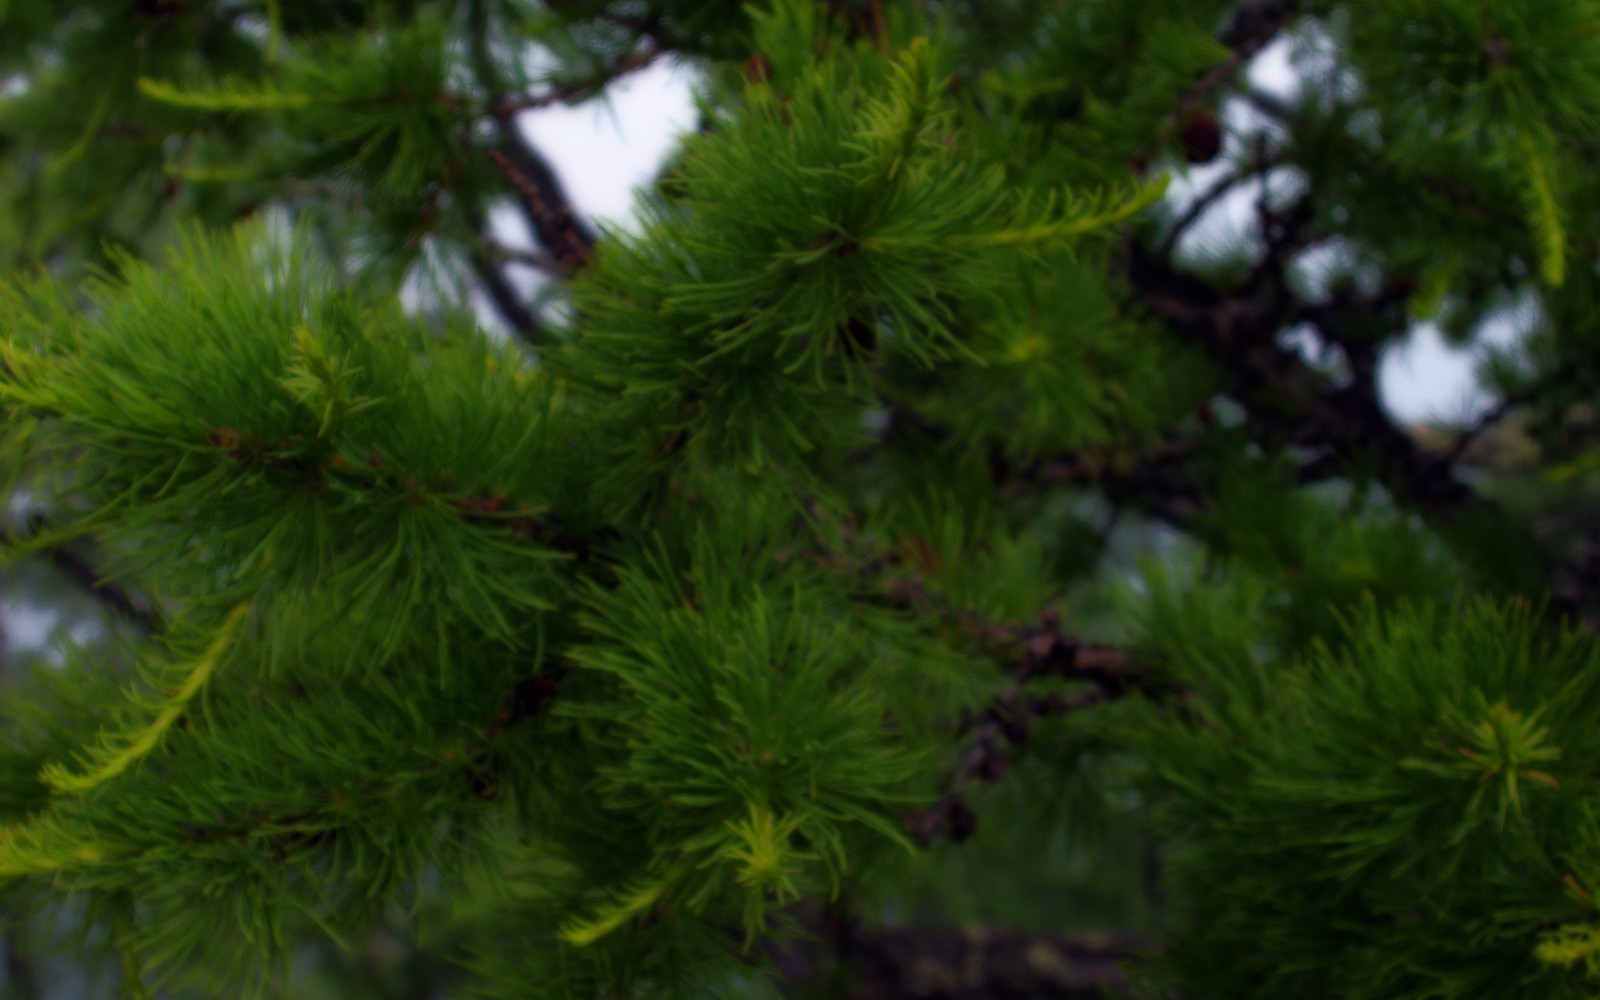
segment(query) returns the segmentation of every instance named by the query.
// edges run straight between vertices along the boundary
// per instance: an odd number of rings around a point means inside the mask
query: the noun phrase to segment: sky
[[[626,226],[631,215],[635,187],[648,184],[679,135],[694,128],[696,115],[692,97],[694,76],[691,70],[660,61],[611,85],[608,100],[596,99],[574,107],[557,106],[532,112],[523,118],[523,129],[554,164],[578,208],[600,222]],[[1488,407],[1488,397],[1475,386],[1476,351],[1449,346],[1432,325],[1419,324],[1405,342],[1387,351],[1380,362],[1379,383],[1383,403],[1400,422],[1438,421],[1461,422]],[[1262,52],[1252,69],[1252,83],[1284,96],[1300,85],[1295,53],[1282,39]],[[1248,224],[1251,191],[1245,190],[1208,220],[1195,237],[1202,240],[1224,238],[1230,228]],[[1208,184],[1212,172],[1226,167],[1220,162],[1175,179],[1170,197],[1180,199]],[[1225,111],[1231,121],[1249,114],[1241,105]],[[1490,339],[1502,343],[1511,338],[1508,330],[1490,333]]]

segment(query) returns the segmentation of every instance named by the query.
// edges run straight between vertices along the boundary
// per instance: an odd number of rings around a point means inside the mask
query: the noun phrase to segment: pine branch
[[[1201,483],[1183,466],[1198,453],[1201,438],[1176,437],[1136,452],[1086,450],[1013,470],[992,455],[991,462],[998,482],[1019,482],[1031,488],[1058,485],[1098,486],[1114,505],[1136,507],[1181,530],[1190,526],[1209,500]]]
[[[1515,411],[1529,404],[1547,391],[1556,380],[1553,376],[1539,379],[1517,391],[1506,393],[1496,405],[1477,419],[1473,424],[1462,431],[1444,454],[1443,459],[1453,464],[1461,462],[1467,455],[1473,444],[1485,434],[1497,427]]]
[[[535,347],[547,339],[541,323],[528,304],[512,285],[501,268],[500,259],[510,259],[513,252],[510,248],[501,248],[490,236],[488,222],[476,209],[468,208],[469,221],[473,229],[477,244],[470,253],[470,263],[486,294],[502,320],[527,343]]]
[[[1376,380],[1377,345],[1384,339],[1379,332],[1357,339],[1338,332],[1344,317],[1368,328],[1408,298],[1414,286],[1408,281],[1392,281],[1370,297],[1343,293],[1324,303],[1306,304],[1295,293],[1288,278],[1289,262],[1306,244],[1299,231],[1309,218],[1309,197],[1285,213],[1260,206],[1266,252],[1252,275],[1239,290],[1227,294],[1134,245],[1127,260],[1129,280],[1147,306],[1177,332],[1207,347],[1230,372],[1231,392],[1247,409],[1247,425],[1261,440],[1323,452],[1300,470],[1306,482],[1352,466],[1363,455],[1376,459],[1378,478],[1399,502],[1447,523],[1467,514],[1492,514],[1499,508],[1456,475],[1459,453],[1431,454],[1389,416],[1379,397]],[[1557,615],[1593,627],[1600,624],[1600,557],[1589,555],[1571,559],[1550,559],[1545,570]],[[1311,321],[1327,341],[1343,348],[1350,360],[1350,380],[1341,386],[1276,341],[1277,332],[1298,321]]]
[[[931,595],[919,575],[890,580],[886,594],[868,596],[892,607],[915,611],[925,622],[954,621],[963,637],[1006,665],[1007,682],[985,710],[957,726],[957,735],[965,737],[964,749],[946,781],[946,793],[931,806],[906,821],[907,830],[921,843],[929,844],[945,833],[958,843],[972,834],[977,818],[963,796],[964,789],[974,781],[997,782],[1008,772],[1005,745],[1025,746],[1033,719],[1080,710],[1133,693],[1155,699],[1169,698],[1174,692],[1167,684],[1137,670],[1124,649],[1086,642],[1062,630],[1059,614],[1052,609],[1041,611],[1037,625],[995,622],[966,609],[955,608]],[[907,562],[906,551],[869,550],[866,554],[811,553],[812,562],[836,572],[847,572],[864,580],[875,580],[884,570]],[[1086,684],[1084,689],[1040,695],[1028,689],[1029,682],[1047,677]],[[847,547],[862,539],[860,525],[848,519],[841,527],[841,537]],[[820,505],[809,499],[805,506],[811,518],[821,516]]]
[[[1047,996],[1067,1000],[1102,1000],[1107,997],[1135,995],[1121,966],[1148,948],[1142,940],[1104,935],[1031,935],[1013,930],[938,934],[911,928],[888,928],[871,933],[856,931],[848,938],[847,951],[866,974],[855,996],[885,1000],[912,995],[927,1000],[1006,1000]]]
[[[1242,96],[1258,112],[1286,126],[1294,126],[1301,123],[1301,117],[1298,111],[1288,103],[1274,95],[1253,86]]]
[[[505,497],[479,494],[449,494],[426,486],[414,476],[407,476],[397,484],[385,480],[390,474],[378,454],[369,455],[364,465],[354,464],[337,455],[327,464],[311,461],[292,438],[272,447],[261,441],[243,438],[231,428],[218,428],[207,435],[207,442],[235,463],[282,470],[316,485],[336,480],[345,488],[366,492],[393,489],[396,484],[421,501],[426,498],[450,506],[464,523],[492,524],[516,539],[544,545],[584,561],[590,558],[591,537],[579,535],[564,527],[558,514],[550,511],[508,507]],[[595,538],[608,536],[611,529],[603,529]]]
[[[560,277],[560,268],[553,259],[541,251],[535,250],[526,250],[506,245],[487,235],[480,238],[478,242],[485,256],[492,261],[516,264],[552,277]]]

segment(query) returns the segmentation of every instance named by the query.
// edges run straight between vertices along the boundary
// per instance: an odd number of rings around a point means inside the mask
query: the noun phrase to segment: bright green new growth
[[[1591,722],[1600,705],[1600,656],[1585,635],[1544,636],[1530,613],[1470,605],[1434,609],[1366,607],[1349,621],[1340,649],[1316,648],[1303,658],[1240,653],[1194,662],[1181,673],[1207,700],[1194,720],[1159,724],[1140,738],[1158,764],[1158,781],[1184,790],[1170,819],[1184,847],[1184,869],[1199,907],[1194,932],[1175,961],[1184,983],[1215,989],[1249,974],[1263,997],[1322,991],[1331,996],[1565,996],[1575,987],[1565,970],[1583,957],[1576,926],[1555,934],[1549,928],[1586,918],[1600,873],[1594,866],[1593,801],[1600,750]],[[1263,895],[1271,886],[1271,950],[1247,961],[1246,940],[1261,940]],[[1211,955],[1233,955],[1233,969],[1215,968]]]
[[[163,704],[149,726],[127,738],[123,747],[107,744],[91,753],[92,770],[85,773],[74,773],[55,763],[46,766],[40,775],[43,781],[59,792],[82,793],[123,772],[155,747],[163,734],[177,719],[206,682],[230,644],[241,620],[249,611],[249,604],[240,604],[225,617],[221,630],[198,660],[193,663],[187,675],[167,703]]]
[[[1028,962],[1052,970],[1062,931],[1128,928],[1150,997],[1579,997],[1600,987],[1600,653],[1583,622],[1583,567],[1558,545],[1589,526],[1596,453],[1570,443],[1592,424],[1596,200],[1581,170],[1600,134],[1600,42],[1592,0],[943,2],[443,2],[66,5],[0,0],[0,80],[34,48],[61,57],[0,96],[0,246],[20,265],[0,293],[0,453],[19,527],[0,541],[8,561],[90,552],[96,588],[125,587],[152,606],[0,687],[0,911],[73,925],[114,957],[128,995],[383,995],[373,956],[388,947],[480,998],[760,997],[785,986],[790,942],[941,922],[1035,936]],[[517,144],[519,110],[584,99],[667,49],[700,62],[702,126],[640,201],[637,226],[588,239]],[[1512,300],[1529,304],[1528,356],[1500,358],[1496,385],[1527,404],[1565,373],[1561,407],[1522,428],[1541,475],[1455,474],[1472,434],[1427,451],[1384,415],[1371,372],[1413,318],[1433,317],[1463,338]],[[1216,151],[1234,189],[1259,189],[1260,246],[1188,250],[1168,180],[1199,154],[1180,133],[1230,92],[1271,119],[1248,148]],[[1281,100],[1231,76],[1283,32],[1360,78]],[[518,342],[487,334],[468,294],[492,292]],[[551,280],[518,311],[504,306],[513,265]],[[539,249],[519,252],[486,220],[513,207]],[[849,978],[823,955],[805,986],[839,994]],[[1326,356],[1307,360],[1282,334],[1311,326]],[[1566,518],[1549,541],[1516,529]],[[1257,39],[1245,14],[1282,22]]]
[[[836,436],[837,414],[859,399],[861,372],[836,333],[854,321],[882,324],[885,349],[912,362],[986,366],[948,326],[956,303],[998,301],[1008,272],[1023,274],[1069,240],[1124,220],[1161,194],[1154,184],[1119,204],[1009,192],[999,171],[964,152],[930,43],[918,38],[890,62],[862,48],[804,67],[781,107],[764,79],[746,88],[747,108],[686,162],[682,187],[695,212],[663,215],[641,241],[617,239],[577,289],[586,333],[538,368],[453,322],[439,330],[332,290],[304,233],[280,244],[249,228],[224,241],[187,236],[158,268],[123,256],[79,306],[47,281],[12,292],[4,307],[9,436],[27,483],[50,507],[78,512],[52,537],[93,532],[113,560],[110,570],[219,623],[195,659],[140,658],[149,685],[164,688],[181,663],[188,675],[139,722],[110,703],[88,703],[52,725],[100,729],[102,744],[75,764],[47,760],[31,814],[0,838],[0,871],[55,873],[74,888],[142,901],[130,949],[175,983],[203,968],[238,976],[248,954],[283,956],[291,915],[341,935],[426,866],[453,872],[488,849],[485,798],[513,802],[546,851],[612,890],[568,909],[560,939],[588,946],[664,908],[713,921],[734,913],[748,945],[801,894],[829,894],[887,843],[911,848],[898,815],[930,797],[935,729],[982,690],[967,681],[905,687],[906,625],[813,564],[793,534],[793,488],[755,487],[741,508],[725,496],[687,550],[620,537],[601,570],[567,540],[589,511],[627,512],[661,463],[653,442],[622,436],[641,400],[685,407],[696,451],[759,469]],[[196,109],[269,112],[322,102],[326,88],[184,92],[145,82],[147,94]],[[517,677],[573,669],[552,712],[518,702]],[[771,230],[736,226],[751,198],[794,206],[797,195],[814,207]],[[842,121],[831,92],[842,86],[881,94]],[[777,143],[795,151],[790,174],[749,169]],[[759,192],[725,184],[729,172],[792,190]],[[693,519],[705,483],[667,508]],[[745,446],[717,447],[732,428],[760,430]],[[203,886],[207,906],[185,909],[183,884]],[[542,720],[536,739],[507,726],[530,714]],[[397,191],[405,177],[371,180]]]

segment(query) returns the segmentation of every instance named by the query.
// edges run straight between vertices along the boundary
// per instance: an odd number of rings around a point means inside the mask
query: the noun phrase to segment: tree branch
[[[774,949],[773,960],[782,981],[806,996],[842,971],[850,984],[848,993],[828,993],[860,1000],[1093,1000],[1135,995],[1122,966],[1153,950],[1151,942],[1129,934],[1034,934],[1018,931],[977,928],[959,931],[913,927],[865,927],[832,914],[802,921],[808,940],[791,942]]]
[[[48,558],[58,571],[81,590],[146,634],[152,634],[160,630],[160,618],[147,600],[116,583],[103,578],[92,564],[81,554],[67,546],[49,550]]]
[[[537,94],[509,94],[500,96],[492,103],[491,112],[497,120],[507,121],[520,112],[572,101],[595,94],[619,78],[646,68],[673,50],[655,37],[647,37],[643,45],[614,60],[598,73],[596,79],[559,85]]]
[[[1201,105],[1241,67],[1277,36],[1292,20],[1298,12],[1298,4],[1292,0],[1247,0],[1234,13],[1227,26],[1218,36],[1218,40],[1230,50],[1229,56],[1213,66],[1199,77],[1182,98],[1174,115],[1178,120]]]
[[[1178,333],[1207,347],[1230,371],[1235,392],[1246,405],[1258,429],[1287,443],[1330,447],[1348,458],[1360,450],[1377,454],[1381,479],[1397,496],[1439,515],[1486,503],[1457,477],[1451,464],[1425,452],[1385,414],[1372,386],[1359,379],[1341,389],[1293,352],[1276,344],[1275,336],[1298,306],[1280,287],[1247,296],[1227,297],[1204,281],[1181,272],[1135,247],[1129,259],[1129,279],[1148,307]]]
[[[61,575],[76,587],[116,615],[134,626],[143,634],[153,635],[162,629],[162,616],[147,598],[105,578],[84,553],[69,544],[46,549],[41,553]],[[30,519],[29,530],[37,535],[47,527],[42,516]],[[6,533],[5,541],[9,542],[18,540]]]
[[[531,345],[537,346],[546,340],[542,325],[530,308],[526,305],[495,262],[482,252],[474,250],[470,256],[470,263],[498,316],[523,340]]]
[[[592,256],[597,234],[577,213],[554,170],[547,161],[523,136],[514,119],[501,120],[499,143],[487,153],[490,159],[507,177],[516,193],[525,218],[539,243],[551,254],[564,276],[568,276]]]
[[[1163,258],[1170,255],[1185,232],[1225,195],[1238,185],[1251,179],[1254,175],[1230,170],[1217,179],[1210,187],[1196,195],[1184,211],[1174,222],[1161,243],[1158,252]]]
[[[489,12],[486,0],[473,0],[469,10],[469,46],[472,65],[479,82],[488,93],[498,139],[486,155],[510,182],[532,235],[549,253],[561,276],[565,277],[589,258],[598,234],[578,215],[552,166],[524,136],[517,123],[520,97],[507,95],[489,45]],[[510,288],[505,285],[498,291],[486,285],[489,295],[497,300]],[[481,278],[485,270],[473,263]],[[520,329],[518,321],[511,324]]]
[[[1135,673],[1125,651],[1110,646],[1088,643],[1061,631],[1059,615],[1049,609],[1040,615],[1040,626],[989,623],[965,611],[957,615],[964,628],[1010,661],[1006,686],[976,718],[966,720],[958,731],[968,734],[964,750],[946,781],[946,792],[938,801],[908,821],[908,830],[924,845],[946,834],[959,843],[975,830],[976,816],[964,799],[964,790],[971,782],[997,782],[1008,772],[1005,744],[1026,745],[1032,719],[1079,710],[1137,691],[1153,698],[1171,693],[1152,678]],[[890,598],[926,613],[938,613],[918,581],[899,581]],[[1043,676],[1085,682],[1086,688],[1039,697],[1028,694],[1027,683]]]

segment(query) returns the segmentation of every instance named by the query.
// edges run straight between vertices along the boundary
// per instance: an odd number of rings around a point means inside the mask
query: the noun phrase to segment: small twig
[[[641,70],[653,64],[657,60],[672,50],[656,38],[650,38],[639,49],[615,60],[604,68],[595,79],[562,84],[536,94],[507,94],[495,99],[491,105],[490,114],[504,123],[520,112],[551,106],[594,94],[621,77]]]
[[[148,635],[160,632],[162,625],[161,616],[148,599],[131,591],[119,584],[106,579],[83,553],[69,544],[45,550],[43,554],[66,579],[108,609],[133,625],[141,632]],[[29,524],[29,530],[36,535],[44,530],[46,521],[41,517],[34,517]]]
[[[1177,219],[1159,246],[1157,252],[1162,257],[1170,256],[1183,234],[1224,196],[1236,186],[1249,180],[1254,174],[1229,171],[1215,181],[1210,187],[1198,194]]]
[[[508,246],[488,236],[481,236],[477,242],[488,259],[519,264],[553,277],[561,277],[560,265],[548,254],[535,250],[527,250]]]
[[[887,24],[882,7],[881,0],[869,0],[875,39],[881,50],[887,52],[890,47],[890,43]]]
[[[1301,123],[1301,115],[1292,105],[1276,96],[1257,88],[1251,88],[1243,95],[1243,99],[1253,108],[1264,115],[1286,126],[1294,126]]]
[[[160,618],[151,607],[148,601],[123,587],[100,576],[97,570],[81,554],[64,547],[48,551],[48,556],[53,565],[68,579],[102,604],[133,624],[142,632],[149,634],[159,630]]]
[[[975,781],[992,782],[1000,780],[1008,770],[1003,744],[1022,745],[1028,741],[1031,718],[1084,709],[1125,695],[1134,690],[1158,697],[1168,693],[1150,679],[1130,673],[1127,653],[1114,647],[1086,643],[1060,631],[1060,619],[1052,610],[1042,613],[1039,628],[976,622],[970,615],[967,622],[986,638],[1020,646],[1022,651],[1011,662],[1009,682],[978,717],[967,721],[960,731],[968,734],[966,746],[946,781],[946,792],[936,803],[910,819],[907,826],[920,843],[930,844],[943,833],[960,842],[974,831],[977,819],[963,797],[965,787]],[[1085,689],[1031,697],[1024,692],[1027,682],[1044,675],[1089,683]]]
[[[1529,402],[1543,390],[1541,384],[1527,387],[1517,393],[1509,393],[1492,409],[1479,418],[1473,425],[1462,432],[1443,457],[1444,462],[1453,465],[1460,461],[1472,444],[1488,431],[1501,423],[1517,408]]]
[[[513,109],[495,110],[498,145],[487,154],[507,176],[518,195],[518,203],[533,235],[549,254],[531,255],[523,262],[558,277],[564,277],[591,252],[596,236],[578,219],[554,171],[518,130]],[[537,341],[539,324],[530,304],[517,294],[492,257],[508,257],[508,253],[495,253],[487,244],[490,229],[479,206],[469,206],[469,217],[481,249],[472,253],[472,266],[501,316],[526,340]],[[491,25],[488,0],[471,0],[468,7],[470,60],[480,85],[488,91],[492,107],[504,103],[505,85],[496,66],[490,45]]]
[[[1155,952],[1155,942],[1139,935],[1119,931],[1038,934],[994,927],[968,926],[958,931],[924,926],[883,926],[879,920],[857,921],[835,904],[824,908],[797,908],[785,916],[798,933],[768,943],[780,993],[785,996],[848,996],[856,998],[917,998],[921,1000],[995,1000],[999,998],[1052,998],[1056,1000],[1103,1000],[1135,994],[1122,965]],[[839,974],[847,975],[852,988],[841,992]]]
[[[1286,0],[1252,0],[1239,9],[1219,40],[1231,50],[1229,56],[1206,71],[1188,90],[1180,103],[1180,111],[1188,110],[1202,103],[1238,69],[1269,43],[1285,27],[1295,14],[1295,4]]]
[[[460,159],[452,153],[439,177],[428,186],[423,202],[418,211],[416,222],[406,241],[407,249],[418,248],[437,222],[440,211],[450,193],[460,169]]]
[[[485,292],[500,318],[522,339],[535,347],[545,341],[542,325],[532,310],[528,307],[495,263],[481,252],[470,253],[470,263]]]

